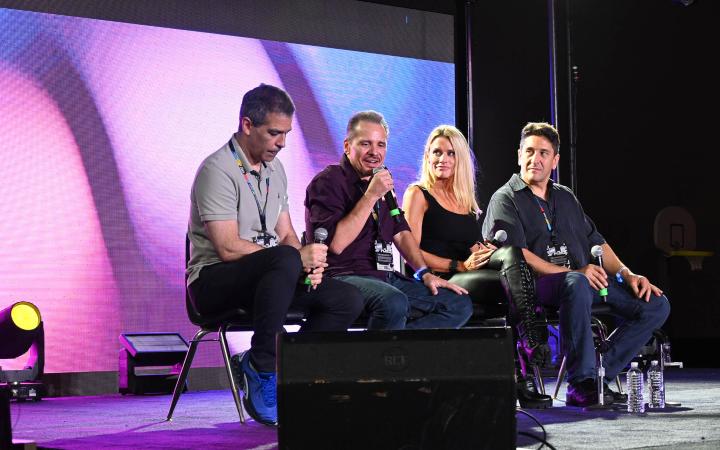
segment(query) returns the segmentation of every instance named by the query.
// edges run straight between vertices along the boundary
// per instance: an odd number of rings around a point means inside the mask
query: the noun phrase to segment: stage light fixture
[[[0,359],[15,358],[25,353],[30,347],[35,338],[36,330],[41,321],[40,313],[37,307],[31,303],[27,302],[17,302],[1,311],[0,312],[0,344]]]
[[[44,371],[44,329],[40,311],[34,304],[24,301],[14,303],[0,312],[0,359],[12,359],[17,358],[27,353],[28,359],[22,370],[0,370],[0,383],[7,383],[12,399],[19,400],[31,399],[39,401],[42,396],[42,383],[38,382]]]

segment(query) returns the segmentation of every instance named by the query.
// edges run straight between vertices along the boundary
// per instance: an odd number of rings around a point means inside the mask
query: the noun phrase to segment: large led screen
[[[454,122],[454,69],[453,64],[223,35],[5,9],[0,9],[0,275],[0,309],[17,300],[31,301],[40,307],[46,331],[46,372],[117,371],[118,334],[125,332],[178,331],[189,339],[196,329],[187,321],[184,303],[184,243],[189,207],[189,191],[196,168],[205,156],[222,146],[237,128],[240,102],[243,93],[263,82],[280,86],[291,92],[298,108],[286,148],[279,155],[288,171],[292,219],[298,233],[304,228],[303,193],[311,177],[328,164],[340,161],[345,124],[352,112],[373,108],[385,114],[390,126],[387,166],[393,171],[399,196],[416,177],[424,140],[434,125]],[[216,347],[200,353],[195,366],[219,364]],[[6,369],[21,364],[22,360],[0,362]]]

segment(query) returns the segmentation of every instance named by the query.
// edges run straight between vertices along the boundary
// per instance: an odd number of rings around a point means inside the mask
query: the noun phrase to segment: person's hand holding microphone
[[[314,231],[314,243],[305,246],[301,248],[300,252],[304,270],[308,273],[304,281],[307,286],[307,293],[312,289],[316,289],[321,282],[324,269],[327,265],[326,261],[327,257],[327,248],[325,241],[329,235],[325,228],[319,228]]]

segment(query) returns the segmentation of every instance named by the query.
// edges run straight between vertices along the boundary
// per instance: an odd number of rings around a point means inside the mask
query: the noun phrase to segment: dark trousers
[[[287,312],[291,307],[307,312],[307,317],[300,331],[318,331],[345,330],[357,317],[364,307],[363,298],[356,288],[340,281],[325,277],[317,289],[307,292],[307,287],[299,283],[303,271],[299,251],[289,246],[280,246],[252,253],[232,262],[223,262],[204,267],[196,280],[189,287],[191,299],[200,314],[216,313],[238,307],[251,311],[253,318],[253,332],[250,353],[255,368],[262,372],[275,372],[275,335],[282,331]]]
[[[591,304],[602,302],[597,291],[592,287],[584,274],[577,272],[565,272],[541,277],[537,280],[539,302],[543,304],[559,309],[561,339],[564,353],[567,357],[568,379],[569,383],[577,383],[596,376],[595,350],[591,328]],[[652,336],[653,331],[662,326],[670,313],[670,303],[664,295],[659,297],[651,295],[649,303],[639,299],[624,285],[619,285],[611,275],[608,279],[608,288],[607,303],[612,309],[613,314],[623,319],[622,325],[609,337],[610,347],[604,356],[605,376],[606,380],[612,380],[631,360]]]

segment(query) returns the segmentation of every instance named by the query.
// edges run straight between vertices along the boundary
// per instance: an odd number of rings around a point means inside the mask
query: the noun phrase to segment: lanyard
[[[256,203],[260,219],[263,234],[267,234],[266,221],[266,211],[269,194],[270,179],[267,176],[266,180],[266,196],[263,208],[261,209],[257,194],[250,181],[245,167],[231,140],[229,142],[230,148],[238,166],[242,172],[245,180],[251,192]]]
[[[538,206],[540,211],[544,218],[548,231],[552,233],[553,231],[553,227],[550,221],[549,220],[544,208],[538,199],[533,193],[532,196]],[[553,216],[553,220],[554,222],[554,218]]]
[[[545,209],[540,202],[537,196],[533,194],[531,190],[529,190],[529,194],[535,201],[538,207],[540,212],[543,216],[548,230],[550,232],[553,245],[557,246],[557,233],[556,228],[553,224],[556,222],[557,211],[554,203],[555,199],[550,192],[550,196],[554,198],[552,198],[553,204],[551,212],[552,214],[552,223],[549,219],[546,213]],[[548,202],[548,207],[550,206],[550,202]]]

